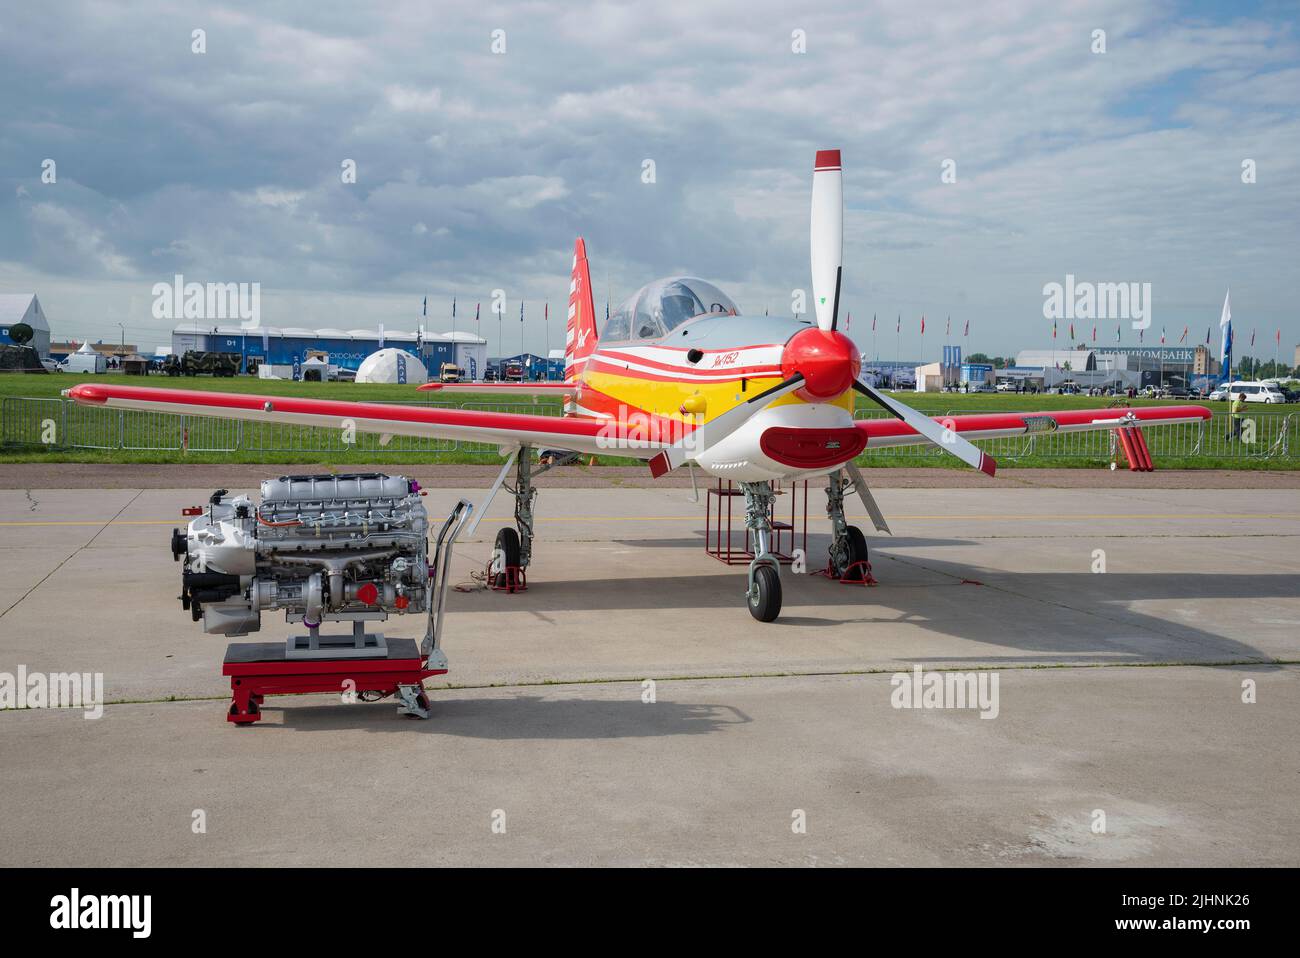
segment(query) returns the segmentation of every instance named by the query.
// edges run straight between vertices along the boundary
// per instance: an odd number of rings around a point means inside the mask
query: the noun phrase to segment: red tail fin
[[[575,243],[568,311],[565,346],[565,381],[576,379],[584,369],[587,358],[595,349],[597,340],[596,319],[589,270],[584,240],[580,236]]]

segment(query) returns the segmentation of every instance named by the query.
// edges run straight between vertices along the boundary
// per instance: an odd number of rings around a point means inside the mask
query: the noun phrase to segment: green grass
[[[398,437],[382,448],[375,436],[360,435],[355,447],[342,446],[337,430],[251,424],[240,425],[237,451],[219,451],[235,444],[231,422],[192,417],[189,422],[190,451],[182,451],[180,418],[128,411],[111,435],[126,436],[127,445],[173,447],[150,449],[47,448],[33,444],[31,423],[17,426],[23,403],[0,404],[0,462],[167,463],[299,463],[342,467],[363,463],[499,463],[495,444],[454,444]],[[560,399],[503,394],[445,395],[418,392],[413,385],[298,382],[236,378],[53,374],[49,375],[0,375],[0,398],[60,399],[60,391],[82,382],[374,402],[411,402],[558,415]],[[1196,402],[1216,412],[1216,421],[1205,428],[1202,453],[1189,455],[1196,438],[1197,426],[1177,426],[1147,431],[1158,468],[1286,470],[1299,469],[1300,415],[1290,425],[1290,456],[1270,458],[1262,456],[1292,407],[1253,410],[1265,432],[1255,454],[1243,457],[1240,445],[1223,442],[1225,403]],[[897,397],[928,415],[1005,411],[1050,411],[1106,407],[1109,401],[1102,397],[1008,394],[902,393]],[[1031,453],[1022,439],[981,443],[1005,467],[1098,467],[1109,460],[1109,439],[1100,434],[1039,437]],[[873,450],[859,459],[860,464],[876,467],[913,467],[966,468],[959,461],[928,446]],[[78,410],[82,425],[68,424],[82,444],[100,441],[103,410]],[[1133,406],[1184,405],[1191,401],[1133,400]],[[860,397],[857,408],[864,414],[884,415],[872,402]],[[636,460],[601,456],[599,464],[636,464]]]

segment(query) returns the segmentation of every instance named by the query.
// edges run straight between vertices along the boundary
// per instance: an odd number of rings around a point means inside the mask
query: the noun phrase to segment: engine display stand
[[[286,658],[293,659],[326,660],[331,659],[384,657],[388,652],[384,635],[380,633],[366,633],[363,621],[353,621],[352,634],[321,634],[318,626],[309,627],[308,635],[294,635],[286,641]]]
[[[227,721],[238,724],[251,724],[261,719],[263,698],[269,694],[333,693],[354,696],[357,701],[364,692],[398,696],[407,714],[419,715],[421,709],[427,714],[429,703],[421,684],[426,678],[447,673],[447,668],[427,668],[414,639],[388,639],[385,657],[333,659],[296,659],[287,657],[285,643],[231,643],[227,649],[221,673],[231,679],[232,700],[227,713]]]
[[[462,498],[439,530],[428,573],[430,596],[427,604],[426,633],[418,645],[414,639],[387,639],[378,634],[365,633],[361,619],[355,620],[352,637],[319,636],[314,627],[310,637],[294,637],[286,643],[232,643],[227,647],[222,673],[231,679],[232,700],[227,712],[227,721],[244,726],[260,720],[266,694],[340,693],[343,702],[355,702],[365,697],[397,696],[399,715],[428,719],[431,705],[423,686],[424,679],[448,673],[447,659],[441,647],[444,604],[451,561],[451,549],[474,509],[472,504]],[[327,644],[332,640],[338,642],[332,653]]]

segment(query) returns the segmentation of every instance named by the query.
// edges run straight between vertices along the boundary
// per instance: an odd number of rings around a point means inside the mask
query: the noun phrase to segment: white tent
[[[395,348],[385,348],[372,354],[362,361],[357,371],[355,381],[359,383],[425,383],[428,379],[428,373],[421,360],[411,353]]]

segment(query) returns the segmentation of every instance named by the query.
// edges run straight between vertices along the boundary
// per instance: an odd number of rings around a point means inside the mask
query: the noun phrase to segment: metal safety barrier
[[[247,453],[265,457],[328,454],[364,456],[417,455],[432,458],[453,453],[496,453],[497,444],[403,435],[386,436],[358,430],[345,424],[343,428],[304,426],[147,411],[109,409],[79,405],[70,400],[7,397],[0,401],[0,445],[7,447],[39,447],[66,449],[224,453]],[[559,404],[512,402],[503,403],[410,401],[377,403],[383,405],[452,408],[552,416],[561,415]]]

